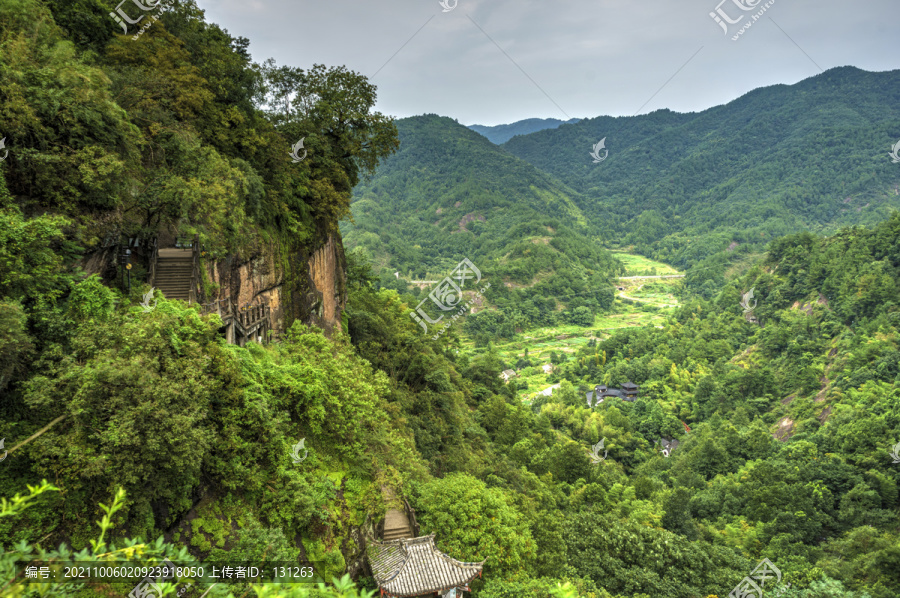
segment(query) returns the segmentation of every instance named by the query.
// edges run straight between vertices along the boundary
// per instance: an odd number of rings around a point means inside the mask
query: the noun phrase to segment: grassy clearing
[[[613,256],[620,260],[625,266],[627,270],[625,276],[675,275],[676,274],[682,274],[677,269],[661,262],[655,261],[643,256],[631,253],[623,252],[612,252]]]
[[[505,363],[519,374],[517,381],[527,383],[527,388],[519,393],[520,399],[530,401],[533,395],[559,381],[554,376],[543,372],[542,365],[551,365],[551,354],[556,353],[558,361],[563,358],[571,358],[577,350],[588,344],[591,339],[603,340],[619,330],[654,325],[661,325],[665,320],[665,314],[653,314],[634,311],[627,313],[601,315],[596,318],[594,327],[560,326],[534,329],[517,335],[512,341],[495,343],[495,348]],[[537,360],[539,365],[518,369],[515,364],[526,356]]]
[[[752,254],[748,254],[738,261],[734,263],[725,271],[725,276],[728,280],[742,275],[751,267],[758,262],[760,258],[765,254],[762,253],[756,253]]]

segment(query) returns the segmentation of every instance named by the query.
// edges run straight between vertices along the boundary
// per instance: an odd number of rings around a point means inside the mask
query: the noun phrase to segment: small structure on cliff
[[[271,329],[271,310],[268,305],[264,304],[247,305],[239,307],[231,302],[230,298],[201,305],[201,313],[205,314],[216,312],[222,320],[225,337],[228,343],[243,346],[249,341],[254,340],[261,343],[268,341],[268,334]]]
[[[250,341],[264,342],[281,336],[291,322],[298,320],[309,326],[321,328],[328,337],[341,328],[342,314],[346,304],[345,263],[340,237],[332,235],[303,246],[290,245],[287,241],[270,244],[258,244],[244,253],[214,257],[201,246],[199,235],[191,237],[175,237],[169,232],[160,230],[157,236],[126,249],[122,243],[109,246],[103,255],[121,253],[118,272],[123,281],[133,265],[146,265],[147,283],[164,293],[167,299],[179,299],[200,305],[202,314],[217,312],[223,320],[223,332],[230,343],[242,345]],[[94,258],[95,270],[100,268],[105,257]]]
[[[159,247],[158,239],[154,239],[150,245],[148,277],[148,283],[159,288],[168,299],[179,299],[195,304],[203,294],[200,282],[202,278],[200,257],[203,253],[200,246],[199,236],[195,235],[193,239],[177,237],[174,242],[174,247]],[[222,330],[228,343],[243,346],[250,341],[267,342],[273,327],[272,310],[268,304],[268,297],[241,305],[227,297],[206,303],[201,303],[200,310],[202,314],[217,313],[223,322]]]
[[[437,550],[434,544],[434,534],[412,539],[402,539],[385,542],[370,541],[367,549],[367,553],[373,576],[380,589],[381,596],[401,597],[430,596],[468,590],[468,583],[482,574],[482,570],[485,560],[479,563],[459,561]]]

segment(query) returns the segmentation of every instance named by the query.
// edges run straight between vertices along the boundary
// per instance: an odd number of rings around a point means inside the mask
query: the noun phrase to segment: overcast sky
[[[679,112],[697,111],[728,102],[755,88],[775,84],[792,84],[836,66],[850,65],[874,72],[900,68],[900,0],[777,0],[736,40],[731,39],[766,5],[764,0],[657,0],[444,0],[451,9],[445,13],[438,0],[198,0],[208,19],[227,29],[231,35],[249,38],[253,60],[260,62],[270,57],[281,63],[306,69],[315,63],[346,66],[369,77],[378,87],[378,111],[398,118],[432,112],[469,124],[496,125],[533,117],[558,119],[644,114],[664,107]],[[719,14],[738,23],[728,26],[728,34],[710,15],[719,7]]]

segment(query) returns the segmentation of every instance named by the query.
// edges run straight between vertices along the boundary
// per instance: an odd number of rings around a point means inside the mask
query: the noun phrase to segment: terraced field
[[[626,272],[625,276],[668,275],[683,274],[671,266],[627,251],[616,251],[611,253],[624,264],[626,268]]]
[[[559,382],[554,376],[543,372],[542,365],[551,365],[551,355],[569,356],[593,338],[603,340],[619,329],[663,325],[667,315],[679,304],[674,292],[682,283],[680,278],[653,279],[629,279],[622,277],[616,285],[624,290],[617,290],[612,313],[597,315],[592,326],[586,327],[567,325],[534,329],[518,334],[512,340],[495,342],[494,346],[508,367],[517,371],[519,383],[526,382],[528,388],[520,393],[520,398],[527,402],[537,393]],[[616,257],[625,263],[628,269],[625,276],[669,276],[682,274],[671,266],[629,253],[616,253]],[[515,364],[526,355],[530,358],[539,360],[540,365],[525,368],[519,371]],[[464,339],[465,350],[471,353],[480,353],[485,349],[475,349],[472,339]]]

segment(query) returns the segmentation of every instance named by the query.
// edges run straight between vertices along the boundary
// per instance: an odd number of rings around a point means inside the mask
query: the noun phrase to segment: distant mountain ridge
[[[564,124],[573,124],[578,122],[582,119],[573,118],[566,121],[550,118],[546,119],[532,118],[508,124],[489,126],[474,124],[467,127],[486,137],[492,142],[498,145],[504,143],[516,135],[526,135],[535,132],[548,129],[555,129]]]
[[[357,222],[342,225],[349,247],[365,245],[380,266],[423,279],[425,273],[437,274],[462,255],[492,261],[510,284],[534,284],[528,273],[555,271],[543,256],[538,261],[533,252],[553,248],[559,233],[571,239],[565,270],[578,264],[596,273],[612,271],[599,248],[633,244],[638,252],[687,270],[762,252],[771,239],[806,230],[823,235],[847,225],[873,225],[900,208],[900,167],[887,155],[900,137],[900,70],[873,73],[842,66],[795,84],[758,88],[727,104],[696,113],[679,114],[666,109],[631,118],[602,116],[514,137],[500,146],[451,119],[430,115],[399,120],[401,150],[384,161],[371,181],[361,183],[354,191],[353,215]],[[605,138],[606,159],[596,164],[590,154],[593,145]],[[706,271],[719,277],[723,267]]]
[[[586,203],[579,204],[599,235],[636,246],[640,253],[685,268],[730,247],[758,251],[772,238],[803,230],[825,233],[846,225],[875,224],[900,207],[900,168],[887,154],[900,137],[900,70],[875,73],[841,66],[792,85],[778,85],[756,89],[729,103],[697,113],[681,114],[664,109],[636,117],[595,117],[567,126],[513,138],[501,147],[553,176],[579,193]],[[589,151],[603,138],[609,154],[601,163],[594,163]]]

